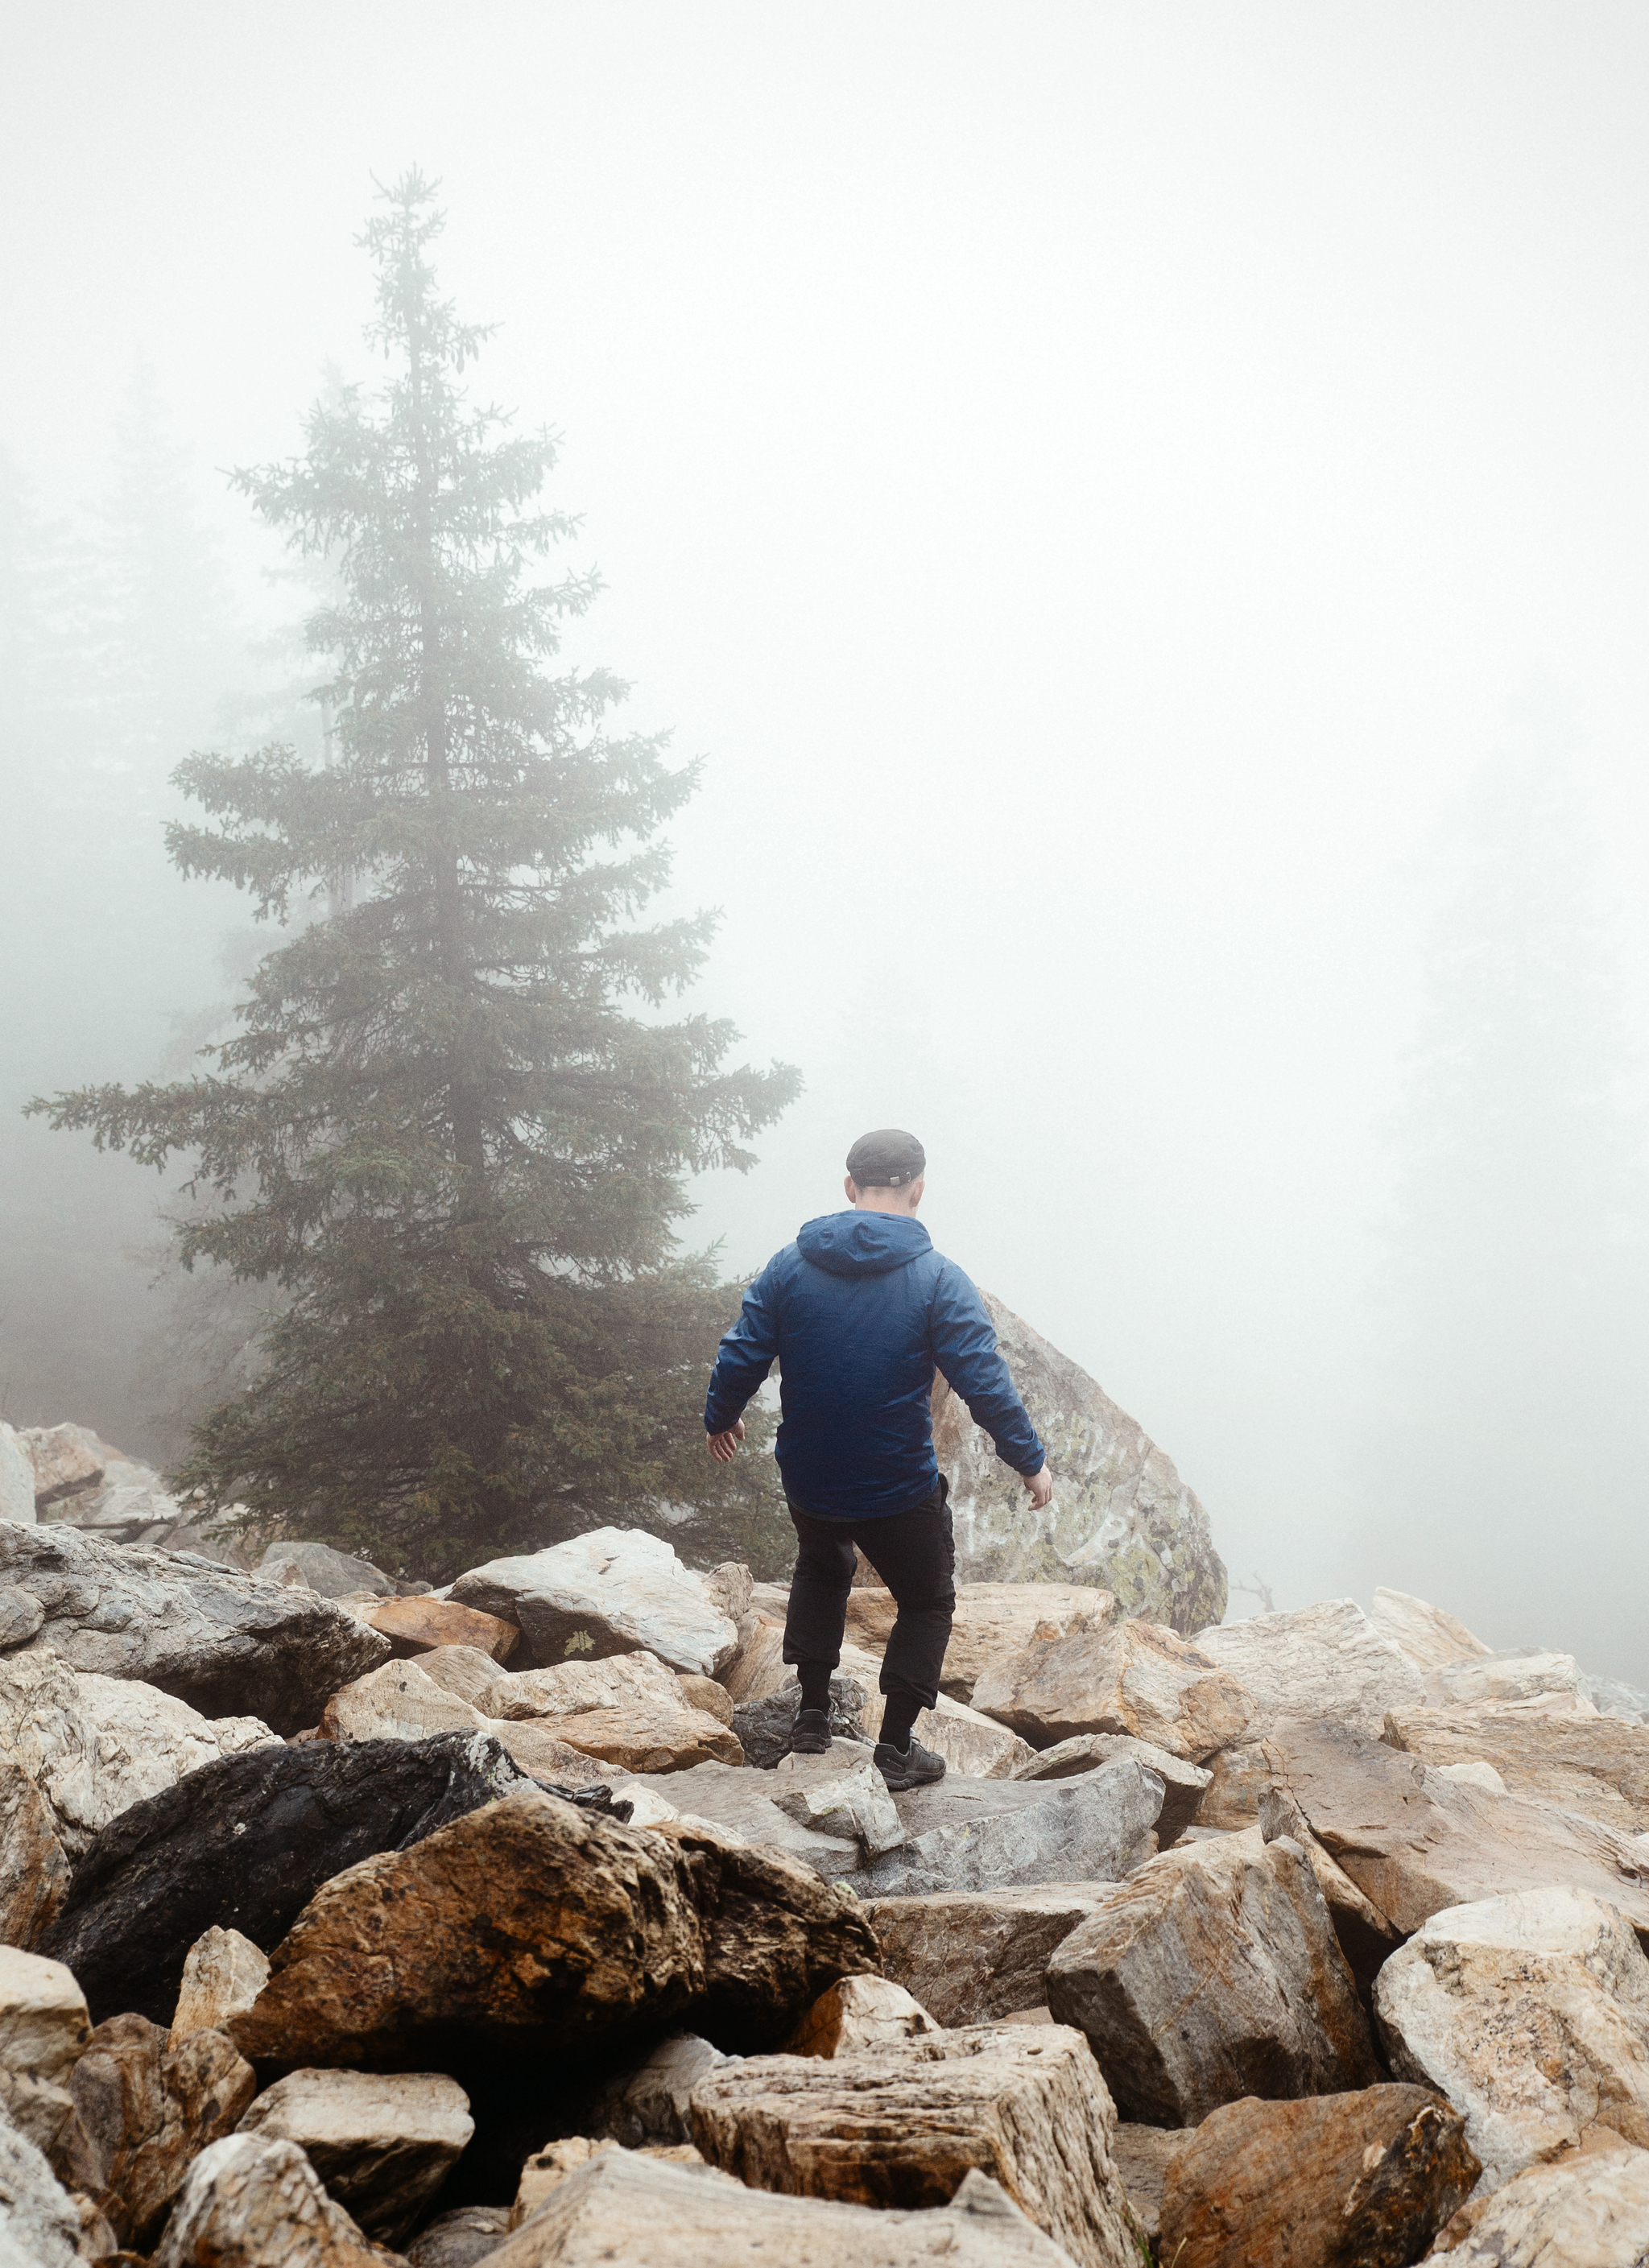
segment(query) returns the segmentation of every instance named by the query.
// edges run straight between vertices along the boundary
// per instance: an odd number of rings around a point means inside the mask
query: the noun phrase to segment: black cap
[[[846,1160],[847,1170],[858,1188],[886,1187],[899,1188],[913,1182],[924,1174],[926,1156],[922,1145],[914,1135],[902,1130],[884,1129],[863,1135],[852,1146]]]

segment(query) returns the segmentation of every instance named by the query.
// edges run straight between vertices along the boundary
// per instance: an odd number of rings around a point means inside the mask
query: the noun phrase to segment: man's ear
[[[917,1211],[925,1189],[925,1182],[924,1176],[919,1176],[910,1189],[909,1196],[909,1209],[913,1213]]]
[[[844,1191],[850,1204],[857,1205],[859,1193],[850,1174],[844,1179]]]

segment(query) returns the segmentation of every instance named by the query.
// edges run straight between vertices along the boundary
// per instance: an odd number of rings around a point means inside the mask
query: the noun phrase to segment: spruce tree
[[[361,239],[377,269],[377,318],[366,335],[391,365],[381,395],[347,387],[311,411],[302,457],[234,475],[259,514],[306,556],[328,559],[341,594],[308,620],[308,645],[329,659],[330,763],[303,760],[290,746],[190,756],[175,776],[210,822],[168,828],[170,855],[185,875],[227,878],[294,933],[259,963],[232,1038],[205,1051],[211,1067],[180,1083],[89,1088],[33,1106],[151,1166],[189,1159],[192,1205],[175,1223],[179,1256],[271,1287],[262,1374],[200,1421],[175,1484],[264,1524],[322,1536],[424,1577],[661,1507],[697,1557],[733,1548],[769,1561],[771,1500],[747,1459],[732,1479],[704,1458],[699,1415],[707,1359],[736,1302],[707,1256],[678,1250],[689,1171],[754,1162],[744,1143],[798,1091],[793,1070],[725,1067],[735,1034],[724,1021],[625,1012],[625,998],[658,1011],[701,967],[714,917],[632,926],[668,873],[657,830],[694,791],[696,766],[669,767],[660,737],[610,733],[603,720],[628,688],[608,673],[550,672],[562,624],[595,596],[593,575],[535,583],[530,567],[577,523],[539,504],[556,444],[467,401],[462,378],[488,335],[439,298],[428,250],[444,219],[416,170],[386,193]]]

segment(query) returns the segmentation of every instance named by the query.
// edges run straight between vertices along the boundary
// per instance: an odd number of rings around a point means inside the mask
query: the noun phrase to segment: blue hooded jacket
[[[937,1366],[996,1443],[998,1455],[1027,1477],[1042,1469],[1044,1450],[1010,1377],[984,1304],[967,1275],[933,1250],[927,1230],[913,1216],[853,1210],[810,1220],[746,1290],[740,1319],[721,1342],[704,1408],[708,1432],[729,1430],[778,1359],[783,1414],[776,1449],[787,1498],[798,1510],[821,1516],[865,1520],[915,1509],[938,1485],[929,1403]]]

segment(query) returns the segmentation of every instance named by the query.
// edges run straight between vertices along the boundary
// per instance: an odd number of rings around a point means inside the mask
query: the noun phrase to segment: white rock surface
[[[1482,1759],[1472,1759],[1427,1768],[1436,1771],[1444,1779],[1480,1787],[1502,1795],[1507,1793],[1505,1783],[1493,1765]]]
[[[894,1797],[907,1839],[853,1874],[852,1888],[866,1900],[997,1889],[1049,1881],[1117,1881],[1150,1854],[1163,1797],[1163,1782],[1133,1759],[1121,1759],[1090,1774],[1052,1784],[1027,1785],[1008,1781],[968,1781],[957,1777]]]
[[[33,1526],[36,1521],[33,1466],[13,1427],[0,1422],[0,1519]]]
[[[152,2268],[393,2268],[393,2258],[364,2237],[349,2213],[330,2198],[299,2145],[287,2139],[237,2132],[209,2146],[193,2161],[153,2259]]]
[[[627,2148],[681,2145],[688,2140],[688,2106],[692,2089],[700,2080],[740,2058],[727,2057],[702,2037],[688,2033],[675,2033],[662,2040],[637,2068],[621,2074],[599,2092],[583,2124],[589,2137],[610,2139]]]
[[[450,1588],[454,1600],[518,1624],[541,1666],[646,1650],[680,1671],[714,1675],[732,1660],[738,1646],[738,1626],[712,1597],[707,1579],[685,1567],[668,1542],[642,1531],[603,1528],[535,1554],[492,1561],[460,1577]]]
[[[1381,1587],[1374,1594],[1369,1622],[1378,1636],[1395,1645],[1416,1669],[1421,1672],[1471,1657],[1487,1655],[1491,1650],[1454,1616],[1411,1594]]]
[[[1616,1908],[1583,1893],[1554,1887],[1449,1908],[1434,1914],[1381,1969],[1374,1988],[1375,2012],[1395,2076],[1438,2088],[1466,2118],[1468,2139],[1484,2166],[1483,2186],[1490,2189],[1602,2124],[1638,2146],[1649,2145],[1649,1962]]]
[[[94,1491],[103,1480],[109,1458],[106,1448],[90,1429],[65,1422],[53,1426],[23,1428],[18,1438],[31,1462],[36,1511]]]
[[[1649,2152],[1626,2146],[1587,2153],[1523,2171],[1498,2190],[1476,2198],[1447,2226],[1429,2260],[1447,2259],[1452,2268],[1649,2268]]]
[[[994,1660],[1019,1650],[1036,1635],[1053,1636],[1102,1626],[1121,1611],[1113,1594],[1087,1586],[1050,1582],[1010,1583],[957,1582],[954,1618],[943,1666],[941,1690],[955,1701],[970,1702],[975,1680]],[[855,1586],[848,1600],[846,1633],[850,1641],[880,1661],[896,1618],[896,1603],[885,1587]]]
[[[212,1926],[195,1940],[186,1959],[170,2036],[173,2043],[196,2032],[223,2028],[232,2017],[250,2009],[267,1980],[270,1965],[268,1956],[250,1940],[234,1929]]]
[[[1430,1669],[1424,1682],[1424,1704],[1433,1708],[1488,1708],[1556,1697],[1569,1706],[1591,1706],[1583,1674],[1573,1655],[1557,1652],[1526,1650],[1508,1654],[1491,1654]]]
[[[900,2042],[942,2029],[905,1987],[883,1976],[858,1975],[840,1980],[811,2006],[784,2045],[782,2053],[833,2058],[838,2055],[894,2046]]]
[[[256,2098],[239,2123],[239,2133],[298,2143],[332,2198],[348,2211],[364,2232],[389,2245],[406,2238],[475,2132],[466,2094],[452,2078],[439,2073],[368,2073],[333,2069],[300,2069],[279,2080]]]
[[[99,1830],[133,1803],[158,1793],[200,1766],[223,1756],[279,1744],[278,1736],[255,1717],[206,1719],[183,1703],[140,1681],[77,1672],[50,1653],[28,1651],[0,1658],[0,1746],[13,1755],[51,1806],[62,1846],[71,1859],[80,1856]]]
[[[766,1776],[770,1800],[789,1817],[827,1836],[857,1841],[869,1860],[897,1847],[906,1840],[906,1829],[885,1780],[872,1761],[872,1750],[850,1740],[835,1739],[825,1755],[789,1754]]]
[[[1240,1681],[1263,1714],[1331,1719],[1378,1736],[1388,1711],[1412,1708],[1424,1698],[1421,1675],[1396,1646],[1380,1633],[1353,1600],[1323,1601],[1300,1609],[1263,1615],[1200,1631],[1194,1642]]]
[[[683,1821],[704,1821],[719,1833],[730,1830],[748,1843],[771,1845],[805,1862],[828,1881],[853,1876],[863,1863],[863,1851],[856,1839],[824,1833],[783,1811],[769,1792],[772,1773],[712,1762],[666,1775],[609,1775],[614,1794],[637,1805],[632,1824],[652,1824],[657,1814],[644,1815],[644,1799],[656,1799]]]
[[[80,2216],[39,2148],[0,2115],[0,2268],[84,2268]]]
[[[62,1963],[9,1946],[0,1946],[0,2109],[19,2133],[55,2163],[70,2123],[78,2124],[69,2087],[75,2066],[91,2037],[85,1998],[70,1971]]]

